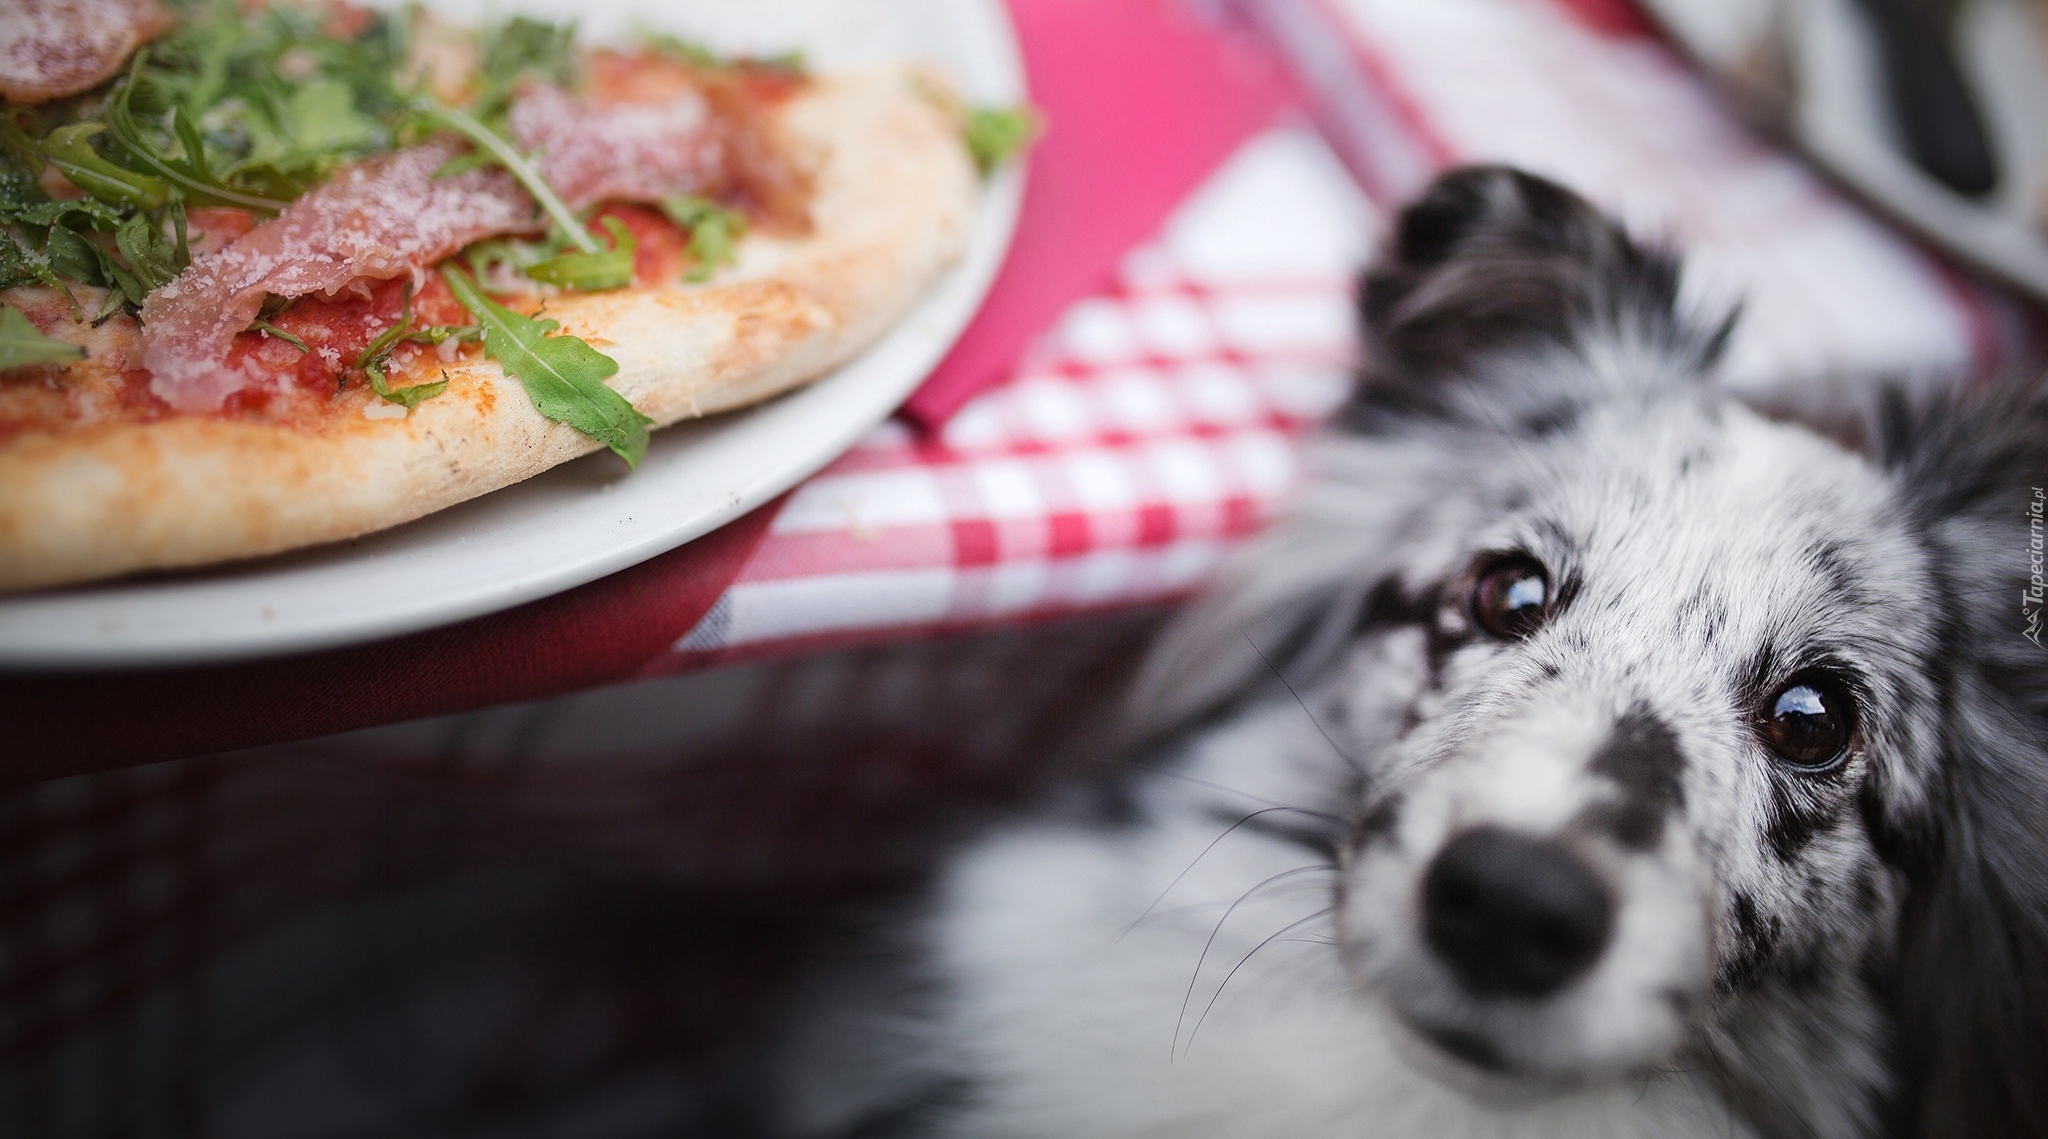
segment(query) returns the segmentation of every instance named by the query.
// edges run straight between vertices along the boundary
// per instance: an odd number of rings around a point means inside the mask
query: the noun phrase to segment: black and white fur
[[[1311,452],[1311,478],[1290,509],[1167,636],[1147,668],[1134,715],[1161,740],[1105,803],[1010,827],[957,859],[919,936],[924,965],[913,981],[867,993],[807,1038],[779,1103],[788,1132],[1044,1138],[1777,1137],[2048,1136],[2048,656],[2027,636],[2031,504],[2048,479],[2048,407],[2038,387],[2007,386],[1918,408],[1883,408],[1862,451],[1733,402],[1706,381],[1731,322],[1693,323],[1677,305],[1679,268],[1557,185],[1500,167],[1452,172],[1407,212],[1362,294],[1371,361],[1352,399]],[[1482,829],[1566,861],[1611,907],[1596,959],[1556,992],[1476,991],[1425,937],[1427,882],[1453,842]],[[1760,738],[1758,705],[1789,678],[1817,667],[1838,678],[1857,706],[1847,758],[1820,773],[1787,765]],[[1488,636],[1469,609],[1474,574],[1509,554],[1541,564],[1555,592],[1547,619],[1521,640]]]

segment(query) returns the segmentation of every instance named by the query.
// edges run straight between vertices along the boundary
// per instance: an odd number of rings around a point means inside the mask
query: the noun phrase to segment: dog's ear
[[[1734,314],[1697,326],[1680,313],[1680,261],[1668,252],[1638,243],[1616,222],[1568,189],[1531,174],[1500,166],[1469,166],[1449,171],[1402,213],[1384,250],[1362,281],[1359,303],[1367,334],[1366,364],[1359,384],[1338,422],[1368,434],[1402,429],[1416,415],[1457,419],[1501,429],[1540,432],[1569,419],[1575,406],[1622,386],[1698,376],[1714,365],[1733,327]]]
[[[1886,856],[1905,869],[1911,884],[1903,921],[1898,991],[1907,1133],[1925,1137],[2048,1136],[2048,650],[2044,650],[2043,555],[2048,517],[2048,387],[2035,381],[1947,399],[1917,410],[1892,400],[1878,432],[1880,454],[1893,471],[1926,544],[1942,566],[1946,636],[1938,667],[1949,671],[1952,690],[1940,772],[1924,809],[1890,807],[1881,787],[1866,791],[1866,817]]]

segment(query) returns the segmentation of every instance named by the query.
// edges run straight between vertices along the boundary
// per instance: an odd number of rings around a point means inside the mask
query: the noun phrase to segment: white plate
[[[858,358],[804,389],[753,409],[659,430],[641,467],[630,475],[607,452],[582,458],[532,479],[398,528],[347,542],[215,570],[0,598],[0,667],[82,668],[224,661],[339,646],[407,633],[497,611],[591,581],[674,548],[744,514],[823,466],[894,409],[930,372],[974,313],[1003,259],[1020,205],[1023,173],[1013,167],[986,184],[966,255],[898,326]],[[468,21],[513,12],[582,17],[581,34],[596,39],[622,36],[637,24],[675,31],[723,48],[767,53],[801,47],[821,71],[889,59],[929,61],[946,70],[975,102],[1016,102],[1024,96],[1023,69],[1001,0],[651,0],[580,7],[566,0],[489,3],[449,0],[431,6]]]
[[[1982,202],[1963,198],[1925,173],[1906,157],[1891,125],[1875,36],[1853,0],[1646,0],[1646,5],[1685,49],[1732,89],[1740,101],[1791,138],[1871,202],[1957,255],[2048,301],[2048,17],[2028,9],[2029,0],[1966,0],[1953,30],[1957,55],[1982,116],[2001,174],[1997,188]]]

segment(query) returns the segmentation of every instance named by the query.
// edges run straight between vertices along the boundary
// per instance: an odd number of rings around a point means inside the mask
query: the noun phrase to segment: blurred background
[[[0,673],[19,730],[0,726],[0,1131],[25,1136],[618,1136],[739,1133],[753,1054],[807,970],[907,903],[950,843],[1074,779],[1115,777],[1105,726],[1145,639],[1288,491],[1297,440],[1342,396],[1355,355],[1349,284],[1393,210],[1447,165],[1509,161],[1561,180],[1691,254],[1685,291],[1701,307],[1743,306],[1723,381],[1764,405],[1847,424],[1878,380],[1933,388],[2039,362],[2048,261],[2048,10],[2027,0],[988,0],[982,17],[1013,26],[1042,123],[1009,263],[974,330],[908,407],[816,477],[712,539],[557,599],[401,642],[246,666],[89,678]]]

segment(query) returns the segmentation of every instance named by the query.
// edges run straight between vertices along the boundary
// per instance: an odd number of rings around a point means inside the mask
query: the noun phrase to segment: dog
[[[797,1045],[779,1099],[783,1134],[1334,1139],[1508,1136],[1815,1139],[2048,1136],[2048,660],[2039,644],[2048,400],[2039,384],[2004,383],[1926,401],[1882,396],[1861,440],[1774,418],[1719,393],[1709,378],[1736,317],[1696,318],[1679,301],[1681,265],[1557,184],[1504,167],[1449,172],[1403,213],[1360,291],[1368,358],[1350,399],[1309,449],[1308,478],[1289,508],[1160,639],[1137,684],[1130,720],[1148,742],[1122,778],[978,841],[954,859],[910,936],[916,967],[865,974]]]

